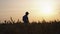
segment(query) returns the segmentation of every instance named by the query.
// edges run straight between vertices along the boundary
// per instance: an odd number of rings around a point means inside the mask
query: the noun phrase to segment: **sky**
[[[44,19],[47,21],[60,20],[60,0],[0,0],[0,21],[6,20],[10,20],[10,17],[12,17],[14,21],[15,19],[17,22],[18,18],[21,22],[22,20],[22,18],[26,11],[28,11],[30,13],[29,16],[29,20],[30,22],[35,21],[42,21]]]

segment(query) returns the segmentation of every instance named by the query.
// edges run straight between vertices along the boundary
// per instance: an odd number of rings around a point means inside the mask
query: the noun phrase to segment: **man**
[[[27,11],[23,17],[23,20],[24,24],[28,24],[29,22],[28,15],[29,13]]]

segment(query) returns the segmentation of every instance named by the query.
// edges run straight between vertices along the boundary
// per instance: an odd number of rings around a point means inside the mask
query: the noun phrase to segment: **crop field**
[[[1,23],[0,26],[0,34],[60,34],[60,21],[58,21],[46,22],[45,21],[41,23],[39,21],[38,23],[36,22],[29,23],[26,25],[23,23],[19,22],[13,23],[15,22],[8,22],[4,21],[4,23]]]

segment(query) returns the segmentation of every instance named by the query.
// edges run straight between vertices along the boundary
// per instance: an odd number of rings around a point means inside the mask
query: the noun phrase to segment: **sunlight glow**
[[[42,14],[46,16],[47,15],[51,15],[52,13],[52,8],[49,7],[51,6],[43,6],[41,12]]]
[[[48,2],[43,2],[45,3],[42,3],[40,8],[42,9],[40,11],[43,16],[51,16],[53,13],[53,9],[52,4]]]

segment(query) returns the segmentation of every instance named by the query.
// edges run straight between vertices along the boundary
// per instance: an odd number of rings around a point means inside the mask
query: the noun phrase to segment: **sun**
[[[43,7],[43,9],[41,11],[42,14],[46,16],[47,15],[51,15],[52,13],[52,9],[49,7]]]
[[[43,3],[45,4],[42,4],[40,8],[42,9],[40,11],[43,16],[51,16],[53,13],[53,9],[51,5],[52,4],[47,3]]]

